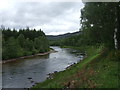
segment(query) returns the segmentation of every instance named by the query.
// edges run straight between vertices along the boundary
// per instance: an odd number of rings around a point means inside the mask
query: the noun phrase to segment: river
[[[41,82],[45,81],[48,76],[49,73],[53,73],[55,71],[62,71],[66,69],[66,67],[67,67],[72,64],[75,63],[80,62],[78,61],[82,60],[82,56],[78,55],[72,52],[75,52],[75,50],[71,49],[56,47],[50,47],[57,51],[59,52],[51,53],[48,55],[43,56],[39,56],[31,58],[21,60],[17,60],[13,62],[9,62],[2,65],[3,69],[2,67],[3,72],[2,76],[3,82],[2,80],[3,88],[29,88],[37,82]]]

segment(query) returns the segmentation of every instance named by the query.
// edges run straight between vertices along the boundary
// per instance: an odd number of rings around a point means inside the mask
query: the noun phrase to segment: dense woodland
[[[110,49],[120,49],[120,4],[118,3],[108,3],[102,2],[104,3],[98,2],[100,3],[96,2],[97,3],[85,3],[84,2],[85,6],[81,11],[81,19],[80,23],[82,26],[80,30],[80,34],[67,38],[60,40],[61,42],[58,43],[58,41],[54,42],[54,45],[59,45],[57,44],[64,46],[75,46],[94,45],[98,46],[102,44],[106,47]]]
[[[2,56],[3,60],[15,58],[22,56],[24,56],[33,55],[37,53],[41,53],[49,51],[49,43],[44,32],[42,31],[41,30],[41,29],[37,31],[35,29],[31,30],[27,27],[26,29],[22,29],[18,30],[18,31],[14,29],[12,30],[8,28],[9,29],[1,28],[2,30]]]
[[[82,17],[81,15],[81,21],[82,27],[81,31],[83,31],[82,37],[86,40],[81,40],[82,43],[93,44],[103,44],[107,47],[111,49],[120,49],[120,17],[119,19],[120,13],[120,7],[119,3],[85,3],[85,7],[81,10]]]

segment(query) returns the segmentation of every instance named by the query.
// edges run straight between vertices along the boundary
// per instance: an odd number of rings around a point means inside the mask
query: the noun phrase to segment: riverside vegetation
[[[89,2],[84,4],[84,8],[81,11],[81,24],[82,26],[80,30],[80,34],[68,38],[55,40],[53,44],[53,40],[51,45],[58,45],[62,47],[64,47],[78,49],[87,53],[86,57],[83,60],[64,71],[63,71],[53,74],[54,75],[52,79],[49,79],[43,82],[38,84],[31,89],[38,88],[119,88],[119,70],[118,66],[120,63],[120,15],[120,4],[119,2],[111,3],[102,2],[92,3]]]
[[[53,74],[53,78],[51,79],[49,79],[43,82],[38,84],[32,88],[34,90],[34,88],[118,88],[119,86],[118,77],[119,73],[118,68],[118,58],[113,52],[109,52],[109,50],[103,47],[102,46],[98,48],[98,47],[93,46],[91,47],[87,46],[85,47],[76,47],[77,49],[81,50],[81,48],[84,48],[87,54],[87,57],[83,59],[83,60],[76,64],[75,64],[68,69],[64,71],[63,71]],[[75,50],[75,47],[67,47],[68,48],[74,48]]]
[[[49,47],[49,43],[44,32],[42,31],[41,30],[41,29],[37,31],[35,29],[31,30],[27,27],[26,29],[21,29],[18,31],[14,29],[12,30],[8,28],[9,29],[1,28],[2,30],[2,56],[3,60],[6,60],[16,58],[23,56],[36,55],[34,54],[48,52],[50,50]]]

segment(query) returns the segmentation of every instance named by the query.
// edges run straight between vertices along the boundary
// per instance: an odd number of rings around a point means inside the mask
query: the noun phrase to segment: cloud
[[[69,32],[78,31],[80,27],[79,22],[80,24],[80,10],[83,6],[84,5],[80,2],[17,2],[17,0],[15,0],[8,6],[10,7],[0,7],[0,17],[2,22],[0,22],[0,25],[4,25],[6,27],[15,28],[19,29],[20,28],[26,28],[24,27],[28,26],[31,28],[41,29],[40,28],[47,34],[58,34],[65,33]]]

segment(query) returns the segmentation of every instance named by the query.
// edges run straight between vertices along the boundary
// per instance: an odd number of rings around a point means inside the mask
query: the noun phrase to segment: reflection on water
[[[34,83],[39,82],[41,82],[45,80],[47,76],[48,73],[51,73],[55,71],[60,71],[65,70],[65,68],[74,63],[76,63],[81,59],[80,57],[76,57],[76,55],[71,53],[70,54],[71,50],[72,49],[68,49],[56,47],[51,47],[54,49],[59,52],[49,54],[49,55],[33,57],[34,58],[25,59],[12,62],[11,62],[4,64],[3,65],[3,88],[26,88],[31,87]]]

